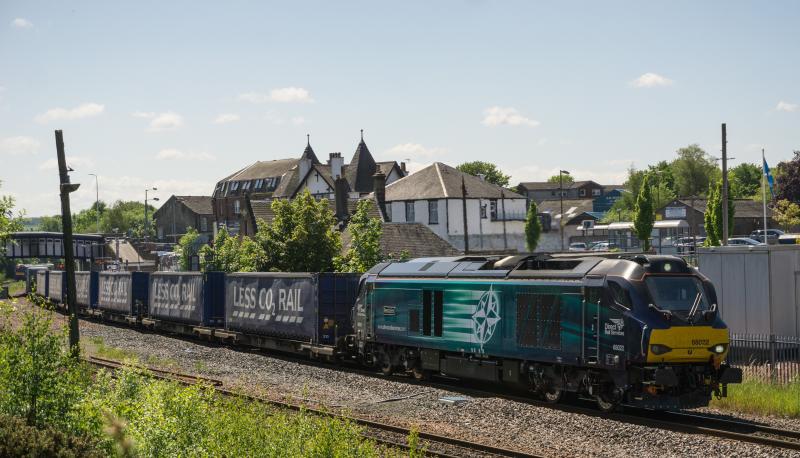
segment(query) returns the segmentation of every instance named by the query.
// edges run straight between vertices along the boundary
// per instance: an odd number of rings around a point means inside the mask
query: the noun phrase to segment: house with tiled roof
[[[175,243],[190,229],[195,229],[204,241],[208,240],[213,234],[213,212],[211,196],[180,196],[172,195],[153,214],[154,224],[156,231],[157,240],[164,242],[171,242]]]
[[[524,223],[526,212],[526,197],[472,175],[460,171],[443,163],[437,162],[414,173],[385,186],[383,199],[377,191],[376,198],[385,216],[385,221],[393,223],[421,223],[441,238],[460,251],[474,252],[481,251],[525,251]]]
[[[575,199],[596,198],[604,195],[610,189],[591,180],[582,180],[584,181],[565,182],[561,185],[557,182],[522,182],[517,187],[517,191],[524,195],[529,199],[537,203],[546,200],[559,198],[559,193],[562,193],[565,199]]]
[[[405,164],[394,161],[376,162],[365,143],[362,130],[361,137],[352,160],[349,164],[345,164],[341,152],[330,153],[327,163],[321,163],[310,144],[310,138],[300,158],[283,159],[268,161],[258,161],[220,180],[215,186],[213,207],[215,219],[218,226],[224,226],[232,233],[239,233],[242,222],[242,215],[248,200],[254,209],[263,205],[257,202],[269,203],[274,199],[290,199],[307,189],[318,199],[327,198],[333,202],[335,193],[335,185],[337,178],[344,178],[343,184],[349,200],[355,200],[373,191],[373,177],[378,171],[383,174],[386,185],[406,176]],[[250,228],[242,234],[249,235]],[[248,217],[252,220],[252,213]]]

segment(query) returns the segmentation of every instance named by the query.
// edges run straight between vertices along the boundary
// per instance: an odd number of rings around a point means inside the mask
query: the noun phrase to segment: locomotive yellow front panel
[[[727,328],[717,329],[708,326],[678,326],[667,329],[655,329],[651,331],[647,357],[647,363],[679,363],[708,362],[713,357],[716,363],[722,361],[727,353],[729,344],[729,332]]]

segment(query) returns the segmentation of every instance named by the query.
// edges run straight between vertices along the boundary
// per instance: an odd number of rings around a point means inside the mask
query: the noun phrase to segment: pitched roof
[[[350,163],[344,167],[344,175],[353,190],[357,192],[364,193],[373,191],[373,176],[377,169],[377,165],[362,137],[362,138]]]
[[[393,168],[397,168],[399,173],[401,172],[399,166],[396,161],[384,161],[376,163],[378,168],[382,173],[388,177]]]
[[[762,202],[755,201],[750,199],[734,199],[734,218],[763,218],[763,206]],[[688,199],[678,199],[676,201],[681,203],[702,213],[705,213],[707,206],[707,199],[693,199],[694,206],[692,206],[692,200]],[[767,206],[767,216],[772,218],[772,210]],[[665,207],[670,206],[668,203]]]
[[[558,190],[560,187],[558,182],[523,182],[518,185],[528,190]],[[584,186],[588,184],[592,184],[598,187],[607,188],[591,180],[583,180],[581,181],[575,181],[570,183],[566,182],[563,183],[563,189],[575,189]]]
[[[157,219],[170,200],[175,199],[180,203],[186,206],[191,211],[199,215],[212,215],[213,213],[212,196],[179,196],[173,195],[166,201],[154,213],[153,217]]]
[[[213,213],[212,199],[211,196],[174,196],[193,212],[199,215],[209,215]]]
[[[262,178],[280,177],[296,166],[299,160],[295,158],[289,159],[282,159],[267,161],[258,161],[225,178],[220,181],[237,181],[250,180]]]
[[[426,226],[420,223],[391,223],[385,222],[381,225],[383,229],[380,242],[382,253],[386,256],[391,254],[398,255],[406,249],[411,257],[451,256],[460,254],[460,251],[438,236]],[[342,248],[344,253],[350,247],[352,236],[347,228],[342,235]]]
[[[318,164],[320,163],[312,148],[310,144],[310,138],[309,141],[303,153],[300,158],[300,160],[306,159],[307,158],[311,159],[313,165],[314,164]]]
[[[510,199],[524,199],[525,197],[514,192],[483,180],[477,177],[460,171],[443,163],[435,162],[429,166],[387,185],[386,190],[386,201],[410,200],[452,198],[462,198],[462,178],[466,189],[466,198],[497,198],[504,197]]]
[[[262,219],[268,223],[272,222],[275,216],[274,212],[272,210],[271,206],[272,200],[250,200],[250,205],[252,209],[253,215],[253,219],[257,221]]]
[[[564,217],[565,221],[571,222],[575,217],[583,213],[589,213],[593,211],[593,199],[564,199],[563,201]],[[561,199],[548,199],[537,204],[537,210],[541,213],[550,213],[554,219],[558,219],[561,212]]]

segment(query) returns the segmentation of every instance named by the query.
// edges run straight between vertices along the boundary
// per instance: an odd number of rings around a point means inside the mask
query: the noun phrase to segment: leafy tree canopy
[[[456,168],[462,172],[477,176],[481,174],[485,176],[485,180],[496,185],[505,187],[509,184],[510,176],[503,173],[495,164],[482,161],[473,161],[460,164]]]
[[[368,213],[373,205],[371,200],[362,200],[357,203],[356,210],[349,222],[348,229],[351,235],[351,245],[344,255],[335,258],[336,270],[340,272],[365,272],[384,259],[381,249],[380,242],[382,231],[382,221],[378,218],[371,218]]]
[[[757,165],[749,163],[741,163],[729,171],[729,193],[732,198],[750,198],[761,195],[762,168]]]
[[[674,176],[675,192],[680,196],[700,196],[708,190],[710,184],[715,182],[719,177],[721,173],[712,157],[696,144],[692,144],[677,151],[678,157],[670,164],[670,168]]]
[[[333,258],[340,254],[341,244],[340,234],[335,228],[336,220],[333,212],[329,207],[327,199],[316,200],[307,189],[301,194],[291,201],[278,199],[272,202],[272,207],[275,217],[269,225],[260,220],[255,238],[267,255],[265,266],[267,270],[290,272],[318,272],[331,271],[333,267]]]
[[[201,246],[199,233],[193,228],[189,228],[186,233],[181,237],[175,250],[178,252],[180,260],[180,271],[187,271],[191,270],[191,258],[199,253]]]
[[[794,151],[794,158],[789,161],[785,161],[778,164],[775,175],[776,185],[776,200],[787,200],[796,203],[800,203],[800,151]]]
[[[9,196],[0,196],[0,247],[5,247],[5,243],[8,238],[10,233],[20,231],[22,230],[22,214],[15,214],[14,209],[15,201],[13,197]],[[4,250],[0,250],[0,258],[4,257]]]
[[[794,229],[800,227],[800,205],[785,199],[782,199],[777,201],[773,210],[773,218],[784,230],[789,231]]]
[[[644,251],[650,250],[650,238],[655,221],[655,215],[653,206],[652,189],[649,182],[650,176],[645,173],[640,188],[641,188],[636,200],[633,217],[634,232],[636,233],[637,238],[643,242]]]
[[[133,237],[144,237],[144,203],[136,201],[116,201],[110,208],[105,202],[94,203],[88,208],[72,215],[73,223],[73,229],[75,233],[97,233],[97,213],[100,212],[100,231],[104,233],[112,233],[116,228],[120,234],[128,234]],[[53,232],[62,232],[62,220],[61,215],[43,216],[37,230]],[[148,204],[147,212],[149,236],[153,237],[156,233],[152,218],[156,208]]]
[[[570,184],[574,182],[575,181],[573,177],[569,174],[563,174],[559,175],[557,174],[552,176],[547,179],[547,182],[552,183],[559,183],[560,176],[561,178],[562,182],[565,184]]]

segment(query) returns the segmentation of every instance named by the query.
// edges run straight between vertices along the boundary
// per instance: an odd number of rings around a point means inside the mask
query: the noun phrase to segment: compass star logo
[[[476,310],[472,317],[473,331],[477,341],[481,347],[481,352],[483,352],[483,346],[490,340],[494,333],[498,322],[501,320],[499,311],[500,305],[500,300],[497,292],[493,291],[493,286],[489,290],[483,293],[478,302]]]

